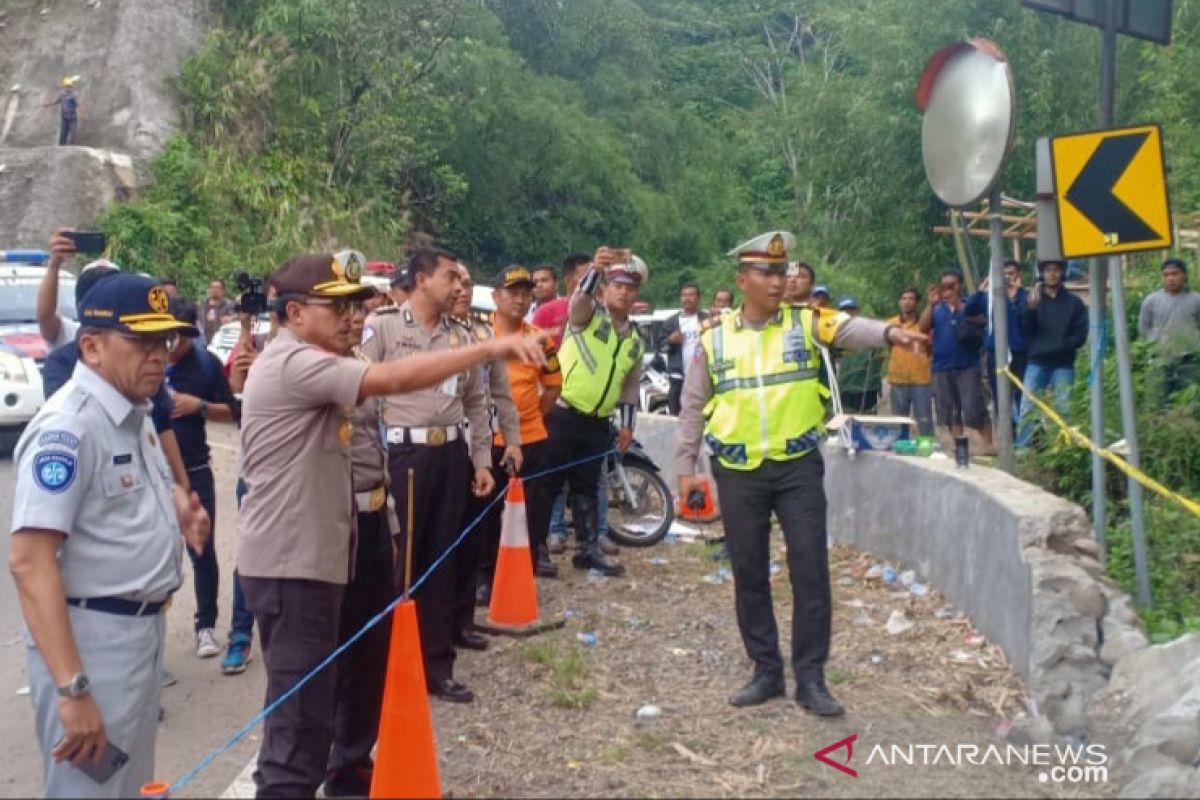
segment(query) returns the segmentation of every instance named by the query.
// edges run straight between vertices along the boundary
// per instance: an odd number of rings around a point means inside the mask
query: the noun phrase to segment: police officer
[[[351,315],[371,291],[358,283],[363,260],[320,255],[294,257],[271,276],[280,331],[257,357],[244,386],[241,436],[246,492],[238,522],[238,572],[248,607],[258,623],[267,675],[266,704],[272,703],[326,658],[337,645],[343,593],[352,568],[355,515],[350,452],[353,427],[347,416],[365,398],[409,392],[445,381],[485,360],[514,354],[540,360],[538,342],[514,337],[435,354],[422,354],[389,363],[370,363],[337,355],[350,347],[352,335]],[[301,691],[282,704],[265,720],[256,778],[259,797],[312,797],[326,776],[334,727],[337,670],[318,672]]]
[[[391,484],[401,531],[397,544],[397,588],[402,588],[430,568],[461,532],[467,496],[486,497],[493,489],[486,387],[477,360],[451,374],[442,371],[439,386],[383,399],[381,412],[388,446]],[[384,364],[404,364],[417,357],[442,361],[465,348],[484,348],[498,339],[472,344],[466,331],[449,317],[460,292],[462,276],[455,256],[445,250],[425,248],[414,253],[406,268],[415,285],[409,299],[395,315],[377,315],[364,331],[362,350],[370,360]],[[458,556],[445,559],[421,586],[415,596],[429,693],[452,702],[471,702],[475,697],[469,688],[453,679],[455,646],[484,650],[488,641],[475,631],[458,629]],[[412,576],[404,573],[407,537],[412,537]],[[463,419],[470,420],[471,451],[469,456]],[[413,525],[407,524],[411,510]]]
[[[621,418],[616,448],[622,453],[631,445],[636,417],[643,342],[629,316],[647,272],[643,261],[628,251],[614,251],[602,246],[596,253],[595,260],[571,296],[569,319],[558,358],[564,376],[561,394],[548,419],[549,439],[548,461],[555,466],[563,466],[604,453],[613,446],[610,416],[618,407]],[[606,558],[599,545],[599,505],[597,499],[603,465],[597,457],[549,476],[553,492],[558,492],[566,479],[579,548],[571,563],[578,569],[594,569],[605,575],[615,577],[624,574],[624,567]],[[598,291],[603,293],[603,304],[594,297]]]
[[[680,498],[688,498],[701,482],[696,473],[702,435],[715,458],[714,468],[734,578],[737,620],[746,650],[754,663],[754,678],[729,699],[734,706],[756,705],[785,693],[784,673],[772,604],[768,569],[772,511],[778,516],[784,533],[793,599],[792,663],[797,683],[797,702],[817,714],[831,716],[843,713],[842,706],[827,692],[823,673],[829,650],[831,618],[823,463],[818,447],[824,433],[824,392],[818,380],[819,353],[816,344],[847,349],[881,348],[890,344],[913,345],[924,337],[884,323],[830,311],[781,305],[792,234],[772,231],[735,248],[739,263],[737,282],[744,298],[741,308],[704,333],[685,383],[678,429],[677,466]]]
[[[197,336],[199,331],[169,315],[167,294],[153,279],[119,274],[97,284],[81,302],[80,358],[71,380],[42,407],[26,429],[15,451],[16,478],[10,562],[28,632],[27,666],[48,797],[136,797],[142,784],[153,779],[165,622],[162,608],[180,584],[183,540],[199,552],[208,538],[209,522],[197,496],[175,486],[149,416],[149,400],[162,385],[169,353],[181,335]],[[129,755],[129,761],[101,784],[79,768],[113,758],[114,747]]]
[[[519,473],[523,466],[524,458],[520,437],[520,420],[513,399],[505,362],[488,362],[477,368],[482,371],[481,378],[486,387],[489,409],[489,443],[494,433],[504,436],[506,442],[497,456],[490,459],[495,485],[493,492],[481,497],[472,495],[466,504],[462,527],[476,519],[498,491],[503,491],[507,475]],[[490,538],[487,524],[482,524],[479,531],[469,536],[456,552],[456,605],[455,630],[461,640],[486,645],[486,640],[474,633],[473,627],[477,593],[477,570],[487,561]],[[461,326],[471,341],[486,341],[495,335],[491,323],[472,315],[473,279],[467,266],[460,261],[458,265],[461,283],[451,318]],[[468,435],[469,453],[473,438]],[[467,419],[466,426],[470,434],[470,425]]]
[[[387,455],[379,435],[379,398],[368,398],[347,415],[353,427],[351,440],[351,469],[357,516],[354,569],[347,586],[341,609],[339,643],[344,643],[387,605],[393,596],[392,547],[393,526],[388,506]],[[323,793],[327,797],[365,797],[369,790],[373,765],[370,754],[376,741],[386,673],[390,618],[368,630],[339,661],[337,699],[333,745]],[[361,342],[366,308],[352,314],[350,343]],[[356,345],[342,353],[369,364]]]

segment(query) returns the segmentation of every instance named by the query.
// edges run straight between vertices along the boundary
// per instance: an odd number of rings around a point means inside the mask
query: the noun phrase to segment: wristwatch
[[[205,400],[201,399],[198,406],[198,414],[203,418],[207,418],[208,414],[209,407],[209,403]]]
[[[88,677],[85,673],[79,672],[66,685],[57,687],[57,692],[60,697],[69,698],[78,698],[88,694],[90,691],[90,681]]]

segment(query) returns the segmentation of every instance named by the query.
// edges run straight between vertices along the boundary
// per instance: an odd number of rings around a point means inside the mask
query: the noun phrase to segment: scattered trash
[[[887,661],[887,657],[884,653],[877,651],[873,651],[869,656],[869,660],[872,665],[881,665]]]
[[[857,581],[852,577],[847,575],[839,579],[839,585],[846,587],[851,587],[856,585]]]
[[[569,609],[563,612],[564,618],[569,619],[580,617],[582,616],[581,612],[573,610]]]
[[[890,597],[894,600],[907,600],[910,596],[908,591],[903,589],[899,589],[890,593]]]
[[[982,647],[986,642],[986,637],[976,631],[972,630],[965,636],[964,640],[967,645],[975,647]]]
[[[675,648],[671,648],[669,652],[674,656],[682,657],[687,656],[693,655],[693,651],[677,647],[673,647]]]
[[[871,566],[864,574],[864,578],[869,581],[880,580],[884,573],[884,568],[880,565],[876,564]]]
[[[651,720],[660,718],[662,715],[662,709],[656,705],[648,704],[639,708],[636,713],[636,718],[640,720]]]
[[[630,617],[626,623],[630,630],[640,630],[649,627],[649,621],[638,617]]]
[[[732,579],[732,573],[729,567],[722,567],[715,572],[703,577],[704,582],[714,585],[718,585]]]
[[[769,567],[769,575],[774,576],[781,572],[782,568],[777,562],[771,560]]]
[[[663,558],[652,558],[649,563],[654,566],[664,566],[668,564],[668,560]]]
[[[863,601],[856,598],[851,598],[845,602],[845,605],[850,608],[862,609],[865,608],[872,607]]]
[[[976,660],[976,656],[961,650],[952,653],[950,659],[953,663],[964,664],[974,663]]]
[[[864,611],[860,611],[858,615],[854,618],[853,623],[854,625],[862,627],[869,627],[874,625],[874,620]]]
[[[894,609],[885,624],[885,629],[889,635],[898,635],[910,630],[914,627],[914,623],[905,616],[904,612]]]
[[[893,584],[897,579],[897,572],[890,564],[883,567],[882,576],[882,580],[888,584]]]
[[[951,605],[945,605],[935,611],[935,618],[942,620],[951,619],[958,615],[956,611]]]
[[[915,596],[922,597],[928,595],[928,587],[924,584],[917,582],[913,582],[908,587],[909,591]]]
[[[30,686],[24,686],[17,689],[15,693],[18,696],[28,696],[30,693]]]
[[[587,647],[595,647],[599,638],[597,634],[593,632],[578,632],[575,639]]]
[[[898,574],[899,583],[906,587],[910,587],[916,580],[916,573],[912,570],[906,570]]]

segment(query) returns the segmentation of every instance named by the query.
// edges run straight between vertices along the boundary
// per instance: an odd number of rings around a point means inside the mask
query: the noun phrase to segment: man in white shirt
[[[681,312],[666,323],[663,351],[666,355],[670,390],[668,400],[669,411],[672,416],[678,416],[680,405],[680,398],[687,368],[692,362],[708,313],[700,308],[700,290],[695,282],[687,282],[681,287],[680,294]]]

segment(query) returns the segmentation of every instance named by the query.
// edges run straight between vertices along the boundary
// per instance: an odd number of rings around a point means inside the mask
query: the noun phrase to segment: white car
[[[39,286],[45,273],[45,266],[27,263],[15,263],[6,259],[6,254],[0,251],[0,454],[7,456],[12,450],[25,426],[44,403],[41,366],[50,349],[48,343],[41,337],[36,320],[36,299]],[[73,319],[77,316],[74,304],[75,280],[69,273],[60,272],[58,295],[58,312],[61,317]]]
[[[222,365],[226,364],[230,354],[241,337],[241,322],[236,320],[220,326],[212,342],[207,343],[208,350],[218,357]],[[252,327],[252,334],[257,341],[263,341],[269,333],[270,327],[270,313],[264,313],[256,318]]]

